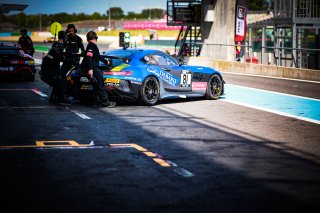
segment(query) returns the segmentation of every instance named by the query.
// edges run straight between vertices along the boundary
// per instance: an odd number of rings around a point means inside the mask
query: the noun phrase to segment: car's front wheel
[[[213,74],[210,78],[207,85],[207,89],[206,91],[205,98],[208,99],[214,100],[219,98],[222,94],[223,90],[223,82],[221,78],[218,74]]]
[[[139,103],[144,105],[151,106],[155,104],[159,100],[160,94],[160,88],[158,80],[154,77],[152,76],[150,76],[146,78],[142,84],[140,90],[139,99]]]

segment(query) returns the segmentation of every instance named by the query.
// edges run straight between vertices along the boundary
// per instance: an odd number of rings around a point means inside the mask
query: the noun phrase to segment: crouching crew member
[[[61,73],[60,64],[64,59],[63,53],[64,49],[64,42],[66,35],[65,31],[59,31],[58,34],[58,41],[54,42],[51,48],[46,56],[44,57],[42,62],[40,74],[41,80],[48,84],[52,87],[52,91],[49,99],[49,103],[53,103],[68,104],[63,90],[64,86],[63,85],[63,81],[61,77]]]
[[[103,76],[100,70],[99,69],[99,61],[101,61],[105,63],[109,62],[102,57],[101,56],[98,47],[96,44],[98,38],[95,32],[91,31],[89,31],[86,36],[87,38],[88,44],[85,51],[85,55],[81,65],[81,69],[83,73],[83,74],[87,75],[93,84],[95,92],[95,94],[93,106],[96,107],[99,102],[101,106],[106,107],[115,107],[116,103],[114,102],[109,101],[108,96],[103,80]]]

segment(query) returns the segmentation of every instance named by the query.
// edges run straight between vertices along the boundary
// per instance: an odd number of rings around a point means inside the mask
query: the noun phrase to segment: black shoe
[[[51,94],[49,98],[49,102],[50,104],[54,104],[57,103],[56,97],[54,96],[52,92],[51,93]]]
[[[116,106],[116,102],[104,101],[106,102],[102,102],[100,103],[102,107],[114,108]]]

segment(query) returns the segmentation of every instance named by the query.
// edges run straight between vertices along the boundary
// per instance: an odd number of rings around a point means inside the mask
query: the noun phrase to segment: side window
[[[163,66],[168,65],[166,58],[162,55],[153,55],[153,56],[158,63],[158,65],[162,65]]]
[[[166,56],[165,57],[168,65],[178,65],[178,62],[174,59],[170,57]]]
[[[141,59],[141,60],[145,62],[147,64],[157,65],[158,63],[157,62],[152,55],[147,55],[145,56]]]

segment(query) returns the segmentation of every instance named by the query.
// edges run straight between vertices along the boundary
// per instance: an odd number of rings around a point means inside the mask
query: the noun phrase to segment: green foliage
[[[147,19],[149,18],[153,19],[158,18],[158,19],[162,18],[165,12],[163,9],[159,9],[155,8],[156,9],[146,9],[142,10],[142,14],[141,12],[142,17]]]
[[[273,8],[274,0],[247,0],[247,8],[250,10],[264,10],[271,9]]]
[[[70,14],[66,13],[46,14],[38,14],[26,15],[24,12],[12,15],[0,15],[0,23],[9,22],[16,25],[20,28],[27,28],[28,30],[39,29],[40,21],[43,29],[48,27],[54,22],[58,22],[62,24],[67,23],[79,21],[90,20],[95,20],[108,19],[109,15],[109,8],[104,15],[97,12],[90,15],[83,13],[74,13]],[[151,9],[144,9],[141,13],[129,12],[125,16],[123,10],[119,7],[110,7],[111,14],[111,19],[122,19],[122,18],[127,20],[132,19],[148,19],[151,14],[151,19],[162,18],[165,12],[164,10],[155,8]]]
[[[111,7],[110,10],[111,18],[114,19],[120,19],[124,17],[124,13],[122,9],[119,7]],[[106,11],[107,15],[108,17],[109,15],[109,10]]]
[[[140,14],[132,12],[128,12],[127,17],[126,15],[125,19],[143,19],[144,18],[142,14]]]
[[[92,14],[91,17],[92,20],[99,20],[105,17],[101,16],[101,14],[97,12],[96,12]]]

